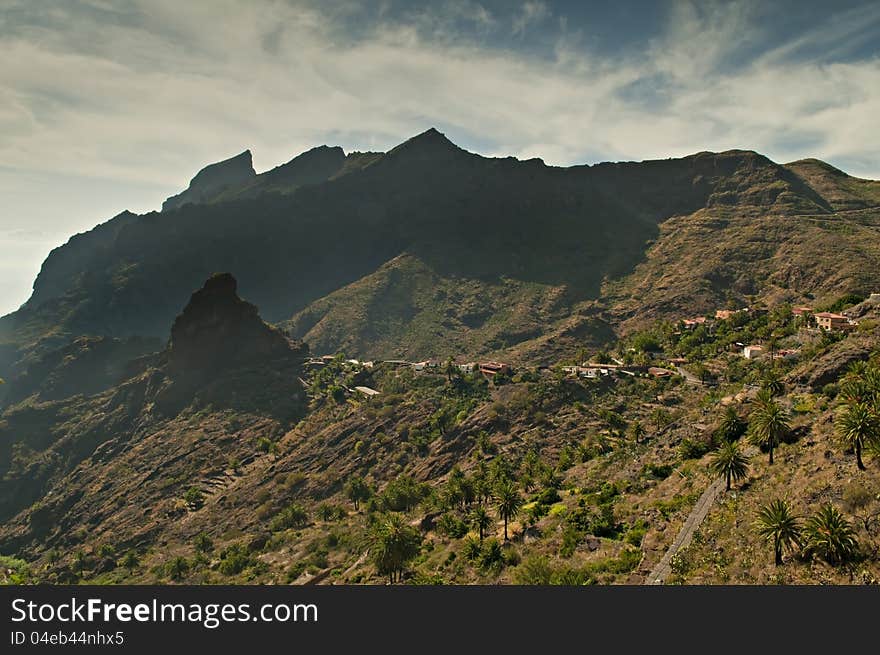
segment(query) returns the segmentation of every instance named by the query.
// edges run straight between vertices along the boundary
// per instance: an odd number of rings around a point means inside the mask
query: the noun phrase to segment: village
[[[616,357],[608,353],[596,358],[602,361],[587,361],[580,363],[560,362],[555,365],[540,365],[528,369],[538,374],[550,374],[556,369],[568,379],[597,380],[613,376],[664,378],[679,376],[688,384],[714,386],[713,380],[697,375],[685,368],[689,361],[686,357],[668,355],[660,348],[646,351],[648,361],[633,361],[634,347]],[[467,375],[479,375],[497,384],[509,379],[518,372],[512,364],[493,360],[458,362],[453,358],[412,361],[404,359],[391,359],[363,361],[356,359],[345,359],[340,355],[329,354],[308,359],[306,366],[311,369],[318,369],[338,360],[349,367],[371,370],[378,366],[410,369],[414,374]],[[859,321],[851,312],[844,310],[840,313],[825,311],[814,312],[812,308],[805,306],[791,307],[791,319],[805,336],[845,333],[858,327]],[[680,319],[675,325],[675,335],[684,335],[702,329],[711,335],[722,322],[745,322],[768,314],[772,309],[747,307],[739,309],[717,309],[714,314]],[[773,338],[754,343],[732,342],[728,352],[740,355],[744,360],[793,361],[798,359],[800,347],[778,346]],[[369,398],[381,394],[377,389],[359,385],[344,390],[350,394]],[[874,293],[864,302],[880,306],[880,293]]]

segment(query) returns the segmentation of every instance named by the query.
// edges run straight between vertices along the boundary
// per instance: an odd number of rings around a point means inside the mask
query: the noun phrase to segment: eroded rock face
[[[232,186],[239,185],[256,176],[252,161],[252,153],[247,149],[239,155],[203,168],[191,181],[188,188],[179,194],[168,198],[162,205],[162,211],[169,211],[190,203],[197,204],[206,202],[226,189]]]
[[[306,346],[287,337],[279,330],[263,322],[256,306],[238,297],[236,279],[228,273],[220,273],[213,276],[205,282],[204,286],[193,294],[188,304],[173,324],[167,354],[167,373],[172,377],[203,377],[238,368],[257,368],[270,364],[274,369],[301,363],[307,352]]]

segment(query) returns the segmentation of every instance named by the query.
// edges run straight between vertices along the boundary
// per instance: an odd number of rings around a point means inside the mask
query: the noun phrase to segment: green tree
[[[370,553],[379,575],[387,575],[391,584],[399,579],[408,562],[418,555],[421,545],[421,534],[414,527],[407,525],[402,515],[395,513],[390,513],[383,517],[374,524],[370,534]]]
[[[710,468],[712,472],[726,479],[726,489],[730,491],[732,479],[736,481],[743,479],[747,476],[749,458],[740,451],[738,442],[734,441],[730,442],[726,442],[717,449],[710,463]]]
[[[193,486],[193,487],[188,488],[183,497],[183,499],[190,509],[196,510],[202,507],[204,503],[204,493],[197,487]]]
[[[309,517],[307,510],[301,505],[296,503],[292,503],[276,515],[270,524],[271,531],[279,531],[291,528],[302,528],[308,523]]]
[[[522,508],[523,500],[516,487],[510,480],[504,480],[496,486],[495,495],[499,517],[504,521],[504,540],[508,541],[508,524],[510,520],[516,518]]]
[[[460,373],[459,368],[455,364],[451,356],[446,362],[444,366],[444,371],[447,377],[448,382],[452,382],[453,378],[459,377]]]
[[[630,435],[637,444],[641,442],[641,439],[646,435],[646,431],[643,425],[640,420],[635,420],[630,426],[629,431]]]
[[[193,544],[196,551],[202,553],[207,553],[212,551],[214,547],[213,542],[206,533],[202,532],[195,537]]]
[[[782,559],[783,549],[791,550],[795,546],[800,546],[802,542],[802,531],[799,520],[792,512],[790,507],[786,501],[779,499],[775,499],[758,510],[757,527],[758,533],[769,543],[773,544],[775,559],[775,565],[779,566],[783,563]]]
[[[492,518],[483,506],[477,506],[471,513],[471,525],[478,531],[480,544],[482,544],[486,530],[490,528],[492,524]]]
[[[781,379],[777,373],[769,370],[762,380],[761,387],[767,389],[771,397],[781,396],[784,391],[784,385]]]
[[[774,450],[784,436],[790,432],[789,418],[784,409],[774,400],[770,399],[759,403],[751,415],[749,425],[752,441],[757,445],[768,448],[769,452],[769,464],[774,464]]]
[[[188,562],[185,557],[178,556],[171,560],[166,566],[166,573],[171,580],[179,581],[188,574],[190,567]]]
[[[119,562],[119,565],[127,569],[130,575],[139,566],[140,562],[138,555],[134,550],[128,550]]]
[[[851,448],[855,451],[857,468],[862,471],[866,470],[862,460],[862,451],[865,446],[876,443],[880,440],[880,420],[875,407],[865,402],[850,402],[840,409],[835,418],[835,425],[838,435],[847,448]]]
[[[360,502],[368,500],[372,496],[373,492],[368,483],[362,477],[356,476],[349,479],[346,484],[344,490],[346,496],[353,504],[355,511],[359,511]]]
[[[736,409],[733,405],[729,405],[726,409],[723,415],[720,423],[716,431],[716,435],[723,441],[730,442],[734,441],[741,437],[745,430],[747,425],[740,417]]]
[[[855,534],[849,522],[837,508],[829,503],[825,505],[815,514],[807,519],[805,526],[806,545],[807,551],[810,555],[816,555],[833,565],[850,561],[858,553],[859,545]]]

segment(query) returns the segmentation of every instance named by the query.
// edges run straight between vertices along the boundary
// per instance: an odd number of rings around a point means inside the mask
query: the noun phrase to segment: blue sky
[[[755,149],[780,162],[816,156],[858,176],[880,179],[880,2],[589,2],[441,0],[429,3],[393,1],[180,0],[0,0],[0,259],[0,315],[26,300],[34,277],[48,250],[124,209],[145,213],[182,188],[201,166],[251,148],[257,170],[266,170],[319,143],[382,151],[433,125],[460,145],[483,154],[541,158],[558,165],[679,156],[703,150]]]

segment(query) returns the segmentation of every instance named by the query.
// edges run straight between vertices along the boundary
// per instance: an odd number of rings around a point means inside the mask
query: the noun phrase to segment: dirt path
[[[644,584],[650,584],[654,585],[663,584],[670,573],[672,558],[690,543],[695,531],[702,523],[717,497],[725,488],[725,481],[722,477],[711,483],[702,494],[688,516],[675,539],[659,562],[645,579]]]
[[[712,482],[706,489],[700,497],[685,521],[675,539],[659,562],[645,578],[644,584],[658,585],[663,584],[671,572],[671,563],[674,556],[682,549],[688,546],[696,529],[701,525],[718,496],[725,490],[726,480],[722,477]],[[751,459],[760,452],[756,447],[748,447],[744,454]]]

